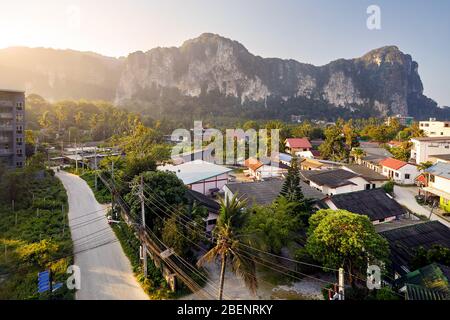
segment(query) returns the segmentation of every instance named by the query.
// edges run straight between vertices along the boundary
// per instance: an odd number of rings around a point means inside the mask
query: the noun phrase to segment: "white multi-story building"
[[[440,208],[446,212],[450,212],[450,164],[440,162],[425,170],[427,177],[427,186],[423,190],[429,194],[426,195],[433,195],[438,197],[439,199]]]
[[[415,161],[416,165],[424,162],[431,161],[430,157],[434,155],[443,155],[450,154],[450,136],[445,137],[428,137],[414,138],[410,140],[413,144],[411,151],[411,159]]]
[[[436,121],[436,119],[432,118],[428,121],[420,121],[419,124],[420,129],[422,129],[428,137],[435,137],[450,136],[450,121]]]

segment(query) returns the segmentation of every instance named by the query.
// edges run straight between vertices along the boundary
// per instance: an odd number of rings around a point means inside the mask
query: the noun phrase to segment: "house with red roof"
[[[381,173],[390,179],[397,183],[411,185],[415,183],[415,179],[419,176],[420,172],[416,165],[399,160],[392,158],[387,158],[380,161],[379,164],[381,167]]]
[[[286,149],[284,150],[288,153],[292,155],[296,155],[301,152],[309,151],[313,148],[311,144],[307,138],[287,138],[285,142]]]

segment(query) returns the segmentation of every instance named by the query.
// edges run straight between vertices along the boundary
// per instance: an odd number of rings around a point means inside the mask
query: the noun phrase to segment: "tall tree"
[[[233,272],[241,277],[252,293],[256,293],[258,283],[257,283],[255,262],[242,253],[247,250],[241,246],[245,242],[242,232],[246,218],[244,210],[245,202],[241,201],[235,196],[231,199],[221,200],[221,206],[217,224],[213,232],[216,243],[214,247],[203,256],[199,260],[197,264],[201,266],[208,262],[214,262],[218,257],[221,261],[220,283],[218,297],[222,301],[226,267],[229,264]]]
[[[284,197],[291,202],[295,202],[299,203],[304,201],[304,197],[300,183],[301,179],[300,177],[299,160],[297,156],[293,156],[291,160],[290,166],[288,170],[287,176],[285,180],[281,190],[280,195]]]
[[[365,275],[368,262],[386,262],[389,254],[388,242],[376,232],[373,225],[367,216],[352,213],[345,210],[328,210],[320,210],[311,216],[306,247],[307,251],[313,258],[329,268],[338,268],[343,267],[349,276],[350,283],[353,284],[353,275],[357,275],[361,276]]]

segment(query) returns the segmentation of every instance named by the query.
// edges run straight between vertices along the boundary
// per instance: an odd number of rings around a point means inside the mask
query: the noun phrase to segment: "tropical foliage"
[[[326,267],[336,269],[342,267],[346,271],[351,284],[355,280],[355,276],[364,276],[368,261],[375,263],[386,262],[389,254],[388,244],[386,240],[377,234],[371,222],[367,216],[356,214],[343,210],[328,210],[321,210],[311,216],[306,247],[307,251],[313,258],[322,263]]]

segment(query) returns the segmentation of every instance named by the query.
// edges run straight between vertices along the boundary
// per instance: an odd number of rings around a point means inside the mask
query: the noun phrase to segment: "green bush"
[[[395,185],[393,181],[389,181],[382,186],[382,187],[386,193],[392,194],[394,191],[394,185]]]
[[[27,167],[24,171],[18,170],[13,172],[22,182],[19,186],[21,196],[16,199],[14,212],[8,198],[0,198],[0,245],[2,252],[6,246],[6,254],[0,255],[0,273],[5,274],[4,280],[0,285],[0,299],[49,299],[49,295],[37,293],[37,273],[48,269],[52,270],[55,281],[62,282],[67,278],[66,270],[68,265],[72,264],[73,259],[72,255],[73,251],[72,242],[69,228],[67,226],[67,196],[65,190],[60,181],[49,172],[40,170],[39,174]],[[51,299],[74,299],[74,292],[62,287],[52,295]],[[0,176],[1,185],[9,182]]]
[[[161,272],[154,264],[151,259],[148,259],[147,266],[148,275],[146,279],[142,272],[141,262],[139,254],[140,243],[135,235],[133,230],[122,221],[120,224],[114,224],[113,229],[126,255],[130,261],[134,273],[145,291],[151,298],[155,300],[172,298],[173,295],[168,288],[167,284]]]

